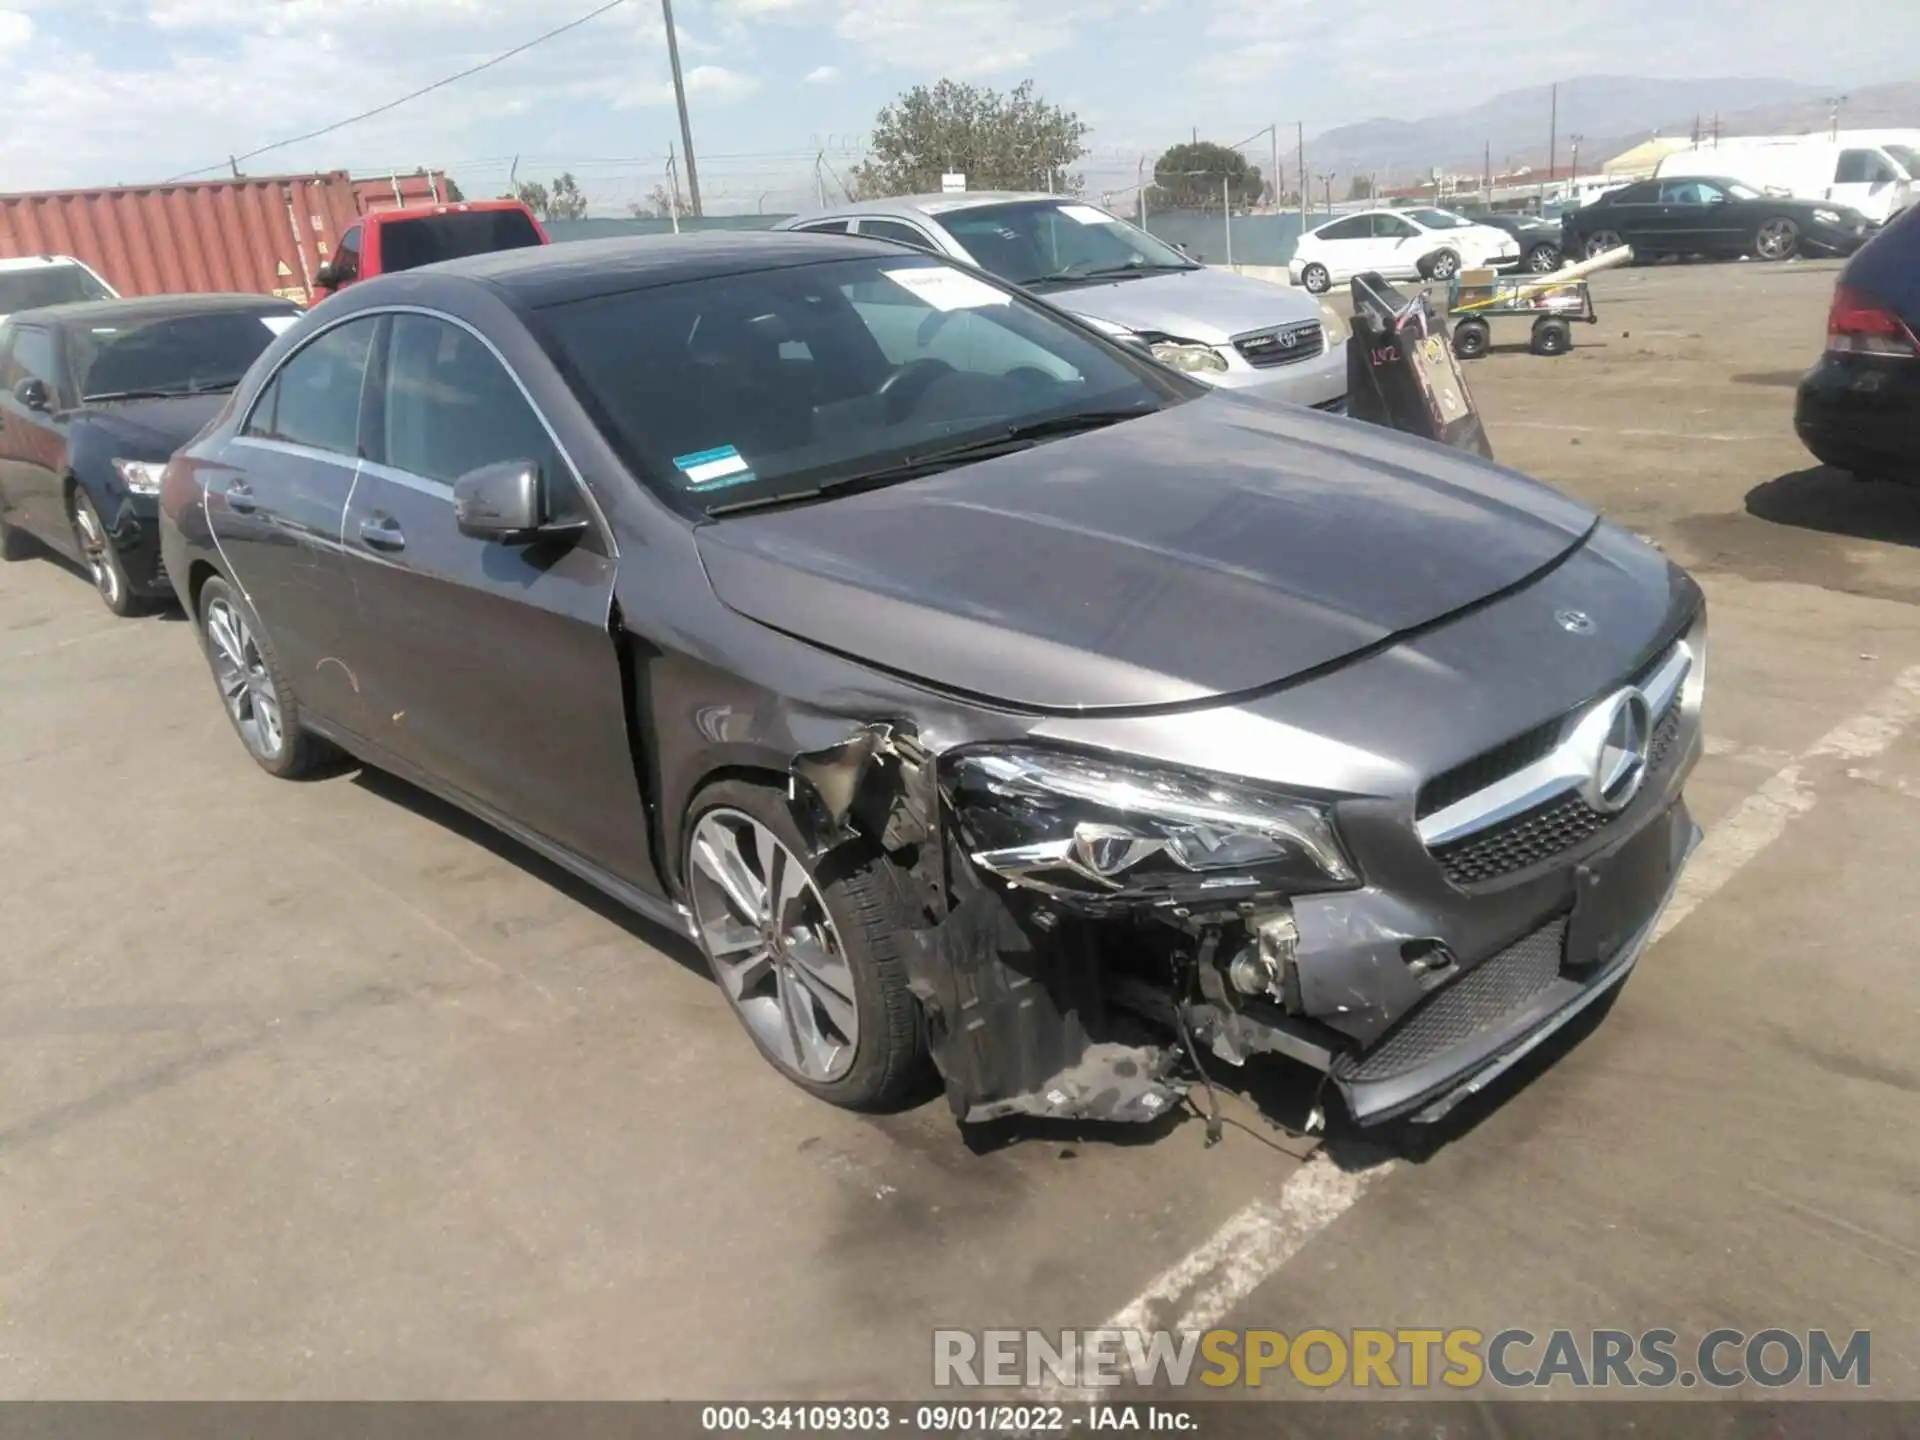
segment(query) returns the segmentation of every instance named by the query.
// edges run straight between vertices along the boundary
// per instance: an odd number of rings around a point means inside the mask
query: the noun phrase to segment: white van
[[[1692,147],[1661,159],[1656,172],[1659,178],[1706,176],[1733,178],[1755,188],[1807,200],[1825,200],[1854,208],[1874,224],[1883,224],[1913,201],[1913,178],[1901,162],[1882,145],[1832,140],[1824,136],[1731,137],[1713,145]]]

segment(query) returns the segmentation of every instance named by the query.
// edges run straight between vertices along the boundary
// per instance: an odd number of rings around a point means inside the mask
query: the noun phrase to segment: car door
[[[451,318],[410,311],[394,315],[385,343],[368,452],[344,523],[363,632],[372,646],[365,676],[378,746],[473,800],[627,881],[644,882],[651,873],[650,849],[626,720],[626,683],[609,626],[616,561],[610,533],[563,449],[505,363],[477,331]],[[564,540],[515,545],[466,537],[456,527],[453,484],[465,472],[509,460],[539,464],[551,514],[586,521],[586,533]]]
[[[1860,147],[1841,150],[1837,156],[1831,184],[1826,190],[1826,197],[1836,203],[1856,209],[1875,221],[1885,221],[1891,210],[1891,197],[1899,174],[1890,162],[1876,149]]]
[[[1591,208],[1591,218],[1586,218],[1583,227],[1586,239],[1608,231],[1619,234],[1626,243],[1637,248],[1651,247],[1654,243],[1659,209],[1660,181],[1631,185]]]
[[[351,580],[341,553],[341,523],[360,463],[362,409],[371,354],[384,322],[378,316],[361,316],[322,331],[288,356],[257,394],[239,431],[206,472],[206,513],[219,554],[259,617],[305,709],[348,729],[363,730]]]
[[[1419,261],[1426,255],[1443,247],[1444,241],[1401,217],[1377,212],[1371,218],[1371,239],[1369,243],[1369,263],[1365,268],[1377,270],[1387,278],[1416,278],[1419,273]]]
[[[1644,222],[1639,234],[1646,237],[1644,247],[1654,252],[1680,255],[1710,253],[1714,248],[1708,201],[1714,190],[1698,179],[1685,178],[1660,181],[1657,209]]]
[[[1370,268],[1368,262],[1372,252],[1372,231],[1371,216],[1352,216],[1329,224],[1311,233],[1314,244],[1309,259],[1326,266],[1332,281],[1344,281]]]
[[[75,399],[63,390],[58,334],[48,326],[14,325],[8,368],[9,381],[0,397],[0,419],[6,439],[5,483],[11,523],[29,531],[71,559],[79,556],[65,509],[62,476],[66,445],[65,407]],[[27,404],[21,394],[35,380],[46,402],[38,407]]]

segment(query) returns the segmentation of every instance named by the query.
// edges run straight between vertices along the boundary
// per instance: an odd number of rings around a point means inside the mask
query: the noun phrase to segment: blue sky
[[[1499,90],[1578,74],[1763,75],[1848,86],[1920,75],[1920,0],[1822,0],[1816,45],[1805,0],[1564,0],[1477,0],[1470,6],[1436,6],[1429,0],[678,0],[676,12],[710,209],[792,209],[812,195],[815,153],[840,172],[854,162],[878,107],[907,86],[947,74],[1005,89],[1031,76],[1047,98],[1076,110],[1093,126],[1086,169],[1093,190],[1130,185],[1139,160],[1191,132],[1230,144],[1276,120],[1314,130],[1386,113],[1408,118],[1469,105]],[[593,0],[0,0],[0,82],[10,102],[0,149],[0,190],[160,180],[370,107],[506,49],[593,7]],[[572,170],[599,213],[617,214],[660,182],[675,128],[658,0],[629,0],[621,8],[504,65],[377,119],[248,163],[249,172],[444,166],[473,193],[498,193],[518,158],[522,180]]]

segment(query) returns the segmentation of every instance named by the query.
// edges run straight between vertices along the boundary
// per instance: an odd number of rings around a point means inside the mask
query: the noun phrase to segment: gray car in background
[[[1144,343],[1158,359],[1220,389],[1259,388],[1272,398],[1326,410],[1344,409],[1347,387],[1346,323],[1301,291],[1204,265],[1108,211],[1071,197],[1011,192],[963,192],[868,201],[782,222],[781,230],[865,235],[966,262],[1041,296],[1118,338]]]

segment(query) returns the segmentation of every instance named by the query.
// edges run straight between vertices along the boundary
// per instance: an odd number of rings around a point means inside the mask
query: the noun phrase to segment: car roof
[[[238,311],[276,311],[297,315],[301,311],[291,302],[263,294],[215,293],[211,294],[183,294],[73,302],[14,312],[8,319],[17,324],[64,326]]]
[[[1075,196],[1033,192],[1009,191],[967,191],[950,193],[928,193],[853,202],[799,217],[801,223],[820,218],[917,212],[929,216],[1012,203],[1031,202],[1053,202],[1065,204],[1088,204]]]
[[[505,295],[516,307],[535,309],[603,295],[684,282],[840,260],[871,258],[878,253],[875,240],[849,236],[766,231],[712,231],[695,234],[618,237],[492,252],[445,261],[386,277],[377,277],[352,287],[371,301],[391,279],[430,283],[436,277],[481,281]]]
[[[81,267],[82,263],[74,257],[64,255],[43,254],[39,255],[0,258],[0,272],[56,267]]]

